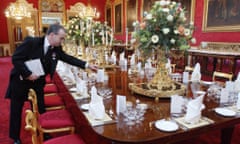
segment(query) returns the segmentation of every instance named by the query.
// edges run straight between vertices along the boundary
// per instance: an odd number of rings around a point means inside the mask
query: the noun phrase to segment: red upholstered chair
[[[52,84],[46,84],[44,88],[44,93],[46,94],[53,93],[57,93],[58,92],[57,87],[55,84],[51,83]]]
[[[65,105],[63,99],[56,93],[48,93],[50,94],[45,94],[44,97],[44,99],[46,110],[52,110],[65,109]]]
[[[47,84],[49,84],[53,83],[53,81],[50,76],[51,75],[47,75],[45,79]]]
[[[28,109],[27,111],[26,109],[26,115],[25,119],[26,123],[25,129],[31,132],[32,138],[32,143],[35,144],[85,144],[85,143],[81,138],[79,135],[75,134],[71,134],[63,136],[58,136],[60,137],[53,138],[44,142],[43,142],[39,136],[38,122],[37,119],[32,111]]]
[[[39,135],[42,142],[43,140],[43,134],[46,133],[52,133],[63,132],[67,132],[67,131],[73,134],[75,129],[74,125],[75,125],[71,115],[66,109],[60,110],[48,111],[42,114],[39,114],[38,110],[36,94],[34,90],[32,89],[30,89],[28,94],[28,98],[31,102],[32,104],[34,114],[39,124],[38,123]]]

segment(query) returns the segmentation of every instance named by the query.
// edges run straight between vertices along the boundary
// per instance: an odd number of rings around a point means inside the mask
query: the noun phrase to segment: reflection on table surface
[[[219,107],[219,103],[214,99],[205,96],[204,103],[206,107],[202,112],[202,119],[209,123],[203,126],[194,128],[187,128],[186,126],[178,124],[180,128],[175,131],[171,132],[161,131],[155,127],[155,122],[162,119],[169,120],[174,120],[170,113],[170,98],[160,98],[157,102],[152,98],[132,93],[127,89],[127,85],[129,81],[128,76],[126,72],[110,71],[109,74],[109,80],[108,85],[104,87],[110,87],[112,90],[112,97],[103,98],[104,103],[106,112],[112,119],[116,121],[115,123],[108,123],[97,126],[91,127],[90,124],[88,126],[92,128],[94,132],[101,136],[101,137],[109,142],[122,143],[171,143],[176,142],[187,139],[197,136],[206,132],[227,127],[232,126],[240,122],[239,115],[232,117],[224,117],[219,115],[215,113],[214,108]],[[147,109],[144,113],[143,119],[139,122],[134,121],[134,124],[129,124],[126,120],[126,116],[122,114],[116,115],[116,96],[118,94],[126,96],[127,102],[131,102],[134,108],[138,103],[142,103],[147,105]],[[81,105],[89,103],[90,98],[81,99],[75,100],[79,109],[78,113],[82,115],[85,110],[80,110]],[[185,97],[188,98],[192,98],[193,95],[191,89],[191,85],[188,86]],[[201,90],[206,91],[208,86],[204,85],[200,85]],[[98,89],[103,88],[103,84],[94,84]],[[140,82],[143,80],[135,80],[135,82]],[[66,87],[70,88],[74,85],[69,85]],[[79,114],[74,115],[79,117]],[[119,84],[121,85],[119,88]],[[60,81],[61,79],[57,80]]]

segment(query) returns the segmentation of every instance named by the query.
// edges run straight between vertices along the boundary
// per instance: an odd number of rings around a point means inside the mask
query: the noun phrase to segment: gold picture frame
[[[132,32],[134,30],[133,23],[134,21],[138,20],[138,13],[137,9],[138,10],[137,8],[138,4],[138,0],[128,0],[124,1],[126,2],[126,27],[128,28],[128,32]]]
[[[115,34],[122,34],[123,32],[123,21],[122,23],[123,19],[123,4],[121,0],[117,0],[119,1],[115,1],[114,4],[114,30]]]
[[[105,20],[110,27],[112,27],[112,8],[110,3],[108,3],[106,4],[105,13]]]
[[[239,0],[227,0],[223,2],[224,1],[208,0],[204,0],[204,8],[203,21],[202,30],[205,32],[226,32],[239,31],[240,29],[240,4]]]
[[[65,4],[64,0],[39,0],[39,17],[40,31],[41,35],[45,33],[45,31],[48,27],[51,24],[56,23],[65,24],[65,16],[66,18],[65,9]]]

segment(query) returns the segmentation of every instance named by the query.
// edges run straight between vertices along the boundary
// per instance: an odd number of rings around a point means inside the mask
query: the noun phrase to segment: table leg
[[[228,127],[221,130],[221,144],[231,144],[232,135],[234,130],[234,127]]]

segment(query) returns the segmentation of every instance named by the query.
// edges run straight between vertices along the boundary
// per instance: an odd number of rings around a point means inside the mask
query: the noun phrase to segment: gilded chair
[[[227,80],[232,81],[233,75],[233,74],[222,72],[214,71],[212,78],[213,81],[217,81],[217,79]]]
[[[185,66],[185,71],[189,72],[193,72],[194,68],[190,66]]]
[[[32,136],[32,144],[85,144],[85,143],[81,138],[80,136],[76,134],[72,134],[61,136],[54,138],[51,139],[46,141],[41,141],[41,138],[39,136],[38,122],[37,119],[34,114],[31,110],[27,109],[26,112],[25,123],[26,121],[25,130],[30,131],[30,132]]]
[[[52,110],[65,109],[65,104],[61,96],[60,96],[56,93],[51,93],[47,94],[44,94],[44,99],[46,110]]]
[[[61,110],[46,111],[45,113],[41,114],[39,113],[37,103],[37,99],[36,92],[32,89],[30,89],[28,95],[28,99],[30,100],[32,104],[33,112],[35,116],[38,121],[39,125],[38,129],[39,129],[40,140],[43,141],[43,134],[45,133],[49,133],[66,132],[70,132],[71,134],[74,133],[75,128],[74,127],[74,122],[70,113],[66,110],[65,109]]]
[[[54,83],[48,83],[50,84],[46,84],[44,88],[44,94],[55,93],[57,93],[58,92],[57,87]]]

